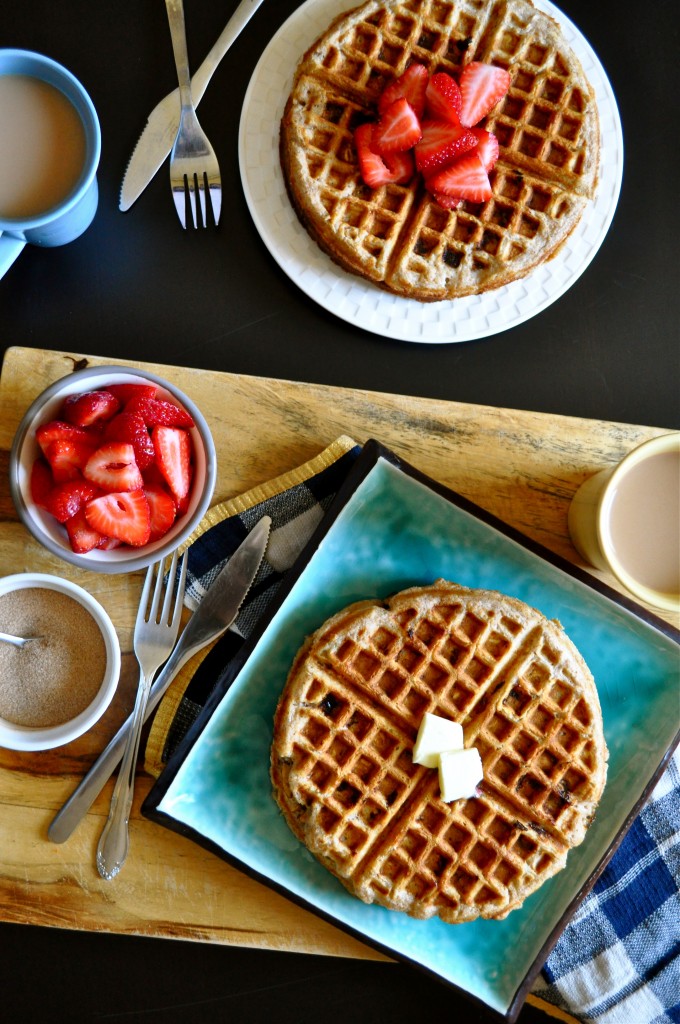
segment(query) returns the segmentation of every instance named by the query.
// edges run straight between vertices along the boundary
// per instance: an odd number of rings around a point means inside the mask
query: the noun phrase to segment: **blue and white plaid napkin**
[[[534,988],[535,994],[585,1021],[606,1024],[680,1024],[680,754],[678,750],[658,784],[604,872],[573,917],[544,966],[541,978]]]
[[[676,753],[655,790],[602,875],[561,936],[534,987],[534,994],[583,1021],[598,1024],[680,1024],[680,751]],[[198,666],[191,662],[170,690],[156,713],[146,749],[146,768],[158,776],[173,750],[202,710],[219,671],[233,658],[276,592],[285,572],[291,567],[328,507],[361,449],[350,439],[342,436],[311,462],[210,512],[206,528],[189,549],[188,603],[196,605],[225,561],[263,514],[272,517],[272,528],[266,556],[232,631],[228,632]]]

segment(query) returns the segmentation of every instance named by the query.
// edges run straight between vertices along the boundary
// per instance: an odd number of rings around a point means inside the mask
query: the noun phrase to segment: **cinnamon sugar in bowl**
[[[0,632],[38,638],[21,648],[0,641],[0,747],[29,751],[45,750],[68,743],[88,730],[101,716],[109,705],[119,681],[121,659],[119,643],[114,626],[104,608],[83,588],[65,579],[40,573],[23,573],[0,578]]]

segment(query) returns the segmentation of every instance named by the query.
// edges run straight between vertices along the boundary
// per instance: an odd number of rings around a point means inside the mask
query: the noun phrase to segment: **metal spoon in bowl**
[[[30,637],[24,638],[1,632],[0,633],[0,641],[4,641],[20,648],[22,648],[34,640],[42,638],[40,637]]]

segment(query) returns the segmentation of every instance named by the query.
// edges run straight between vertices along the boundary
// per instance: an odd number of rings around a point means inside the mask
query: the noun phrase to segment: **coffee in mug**
[[[58,246],[71,241],[84,232],[94,217],[98,204],[97,171],[101,146],[100,127],[95,109],[85,89],[68,70],[49,58],[30,51],[0,49],[0,245],[0,278],[7,271],[27,243],[43,246]]]
[[[649,440],[634,449],[616,466],[602,470],[584,482],[573,497],[568,514],[569,531],[575,547],[589,564],[610,572],[636,597],[658,608],[670,611],[680,611],[680,433],[667,433]]]
[[[85,164],[86,143],[84,126],[76,109],[61,91],[49,83],[24,74],[0,74],[0,187],[0,219],[29,219],[45,213],[61,203],[74,191]]]

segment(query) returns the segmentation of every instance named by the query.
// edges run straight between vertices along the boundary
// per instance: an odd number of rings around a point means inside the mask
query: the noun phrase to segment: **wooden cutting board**
[[[621,459],[635,445],[664,431],[651,427],[590,420],[214,372],[13,347],[6,354],[0,379],[0,559],[3,574],[30,570],[60,574],[83,585],[105,606],[117,628],[124,656],[121,684],[109,712],[84,738],[59,749],[32,754],[0,750],[0,919],[5,921],[200,940],[245,946],[377,959],[385,958],[262,886],[189,841],[141,818],[138,809],[153,781],[140,772],[131,821],[131,853],[121,874],[111,882],[101,880],[95,868],[95,847],[108,811],[112,782],[65,845],[53,845],[46,837],[51,819],[131,709],[138,674],[132,650],[132,633],[143,575],[108,576],[76,570],[39,547],[18,520],[8,491],[7,466],[12,440],[24,411],[49,383],[85,365],[115,364],[146,368],[176,384],[201,408],[212,430],[218,454],[217,502],[233,497],[312,458],[338,436],[346,433],[360,443],[373,436],[424,472],[472,500],[553,551],[579,564],[567,533],[567,510],[574,491],[588,475]],[[614,587],[616,582],[602,573],[594,573]]]

